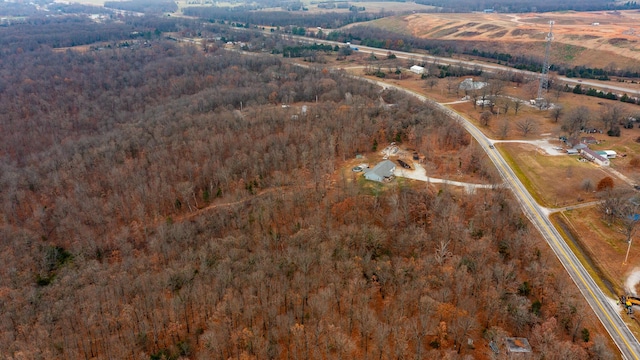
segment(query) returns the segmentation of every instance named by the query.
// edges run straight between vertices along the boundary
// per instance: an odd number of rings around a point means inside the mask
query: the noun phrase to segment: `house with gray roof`
[[[380,182],[390,181],[393,177],[394,172],[396,167],[392,161],[388,160],[384,160],[376,165],[375,167],[365,173],[364,175],[367,180],[370,180]]]

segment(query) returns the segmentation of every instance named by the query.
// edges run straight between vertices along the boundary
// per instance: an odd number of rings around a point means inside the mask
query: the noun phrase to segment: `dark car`
[[[402,160],[399,159],[397,160],[400,165],[404,168],[407,169],[411,169],[411,166]]]

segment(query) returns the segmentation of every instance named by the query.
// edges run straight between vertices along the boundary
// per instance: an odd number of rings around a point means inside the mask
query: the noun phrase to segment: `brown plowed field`
[[[555,21],[553,29],[554,37],[551,57],[552,63],[590,66],[604,68],[608,66],[631,68],[640,66],[640,11],[628,11],[614,12],[600,11],[579,13],[573,12],[534,14],[486,14],[482,13],[464,14],[415,14],[395,18],[394,28],[403,27],[406,33],[423,38],[464,41],[471,41],[485,44],[484,49],[489,43],[496,51],[522,55],[543,56],[545,37],[549,30],[549,21]],[[392,20],[388,18],[378,24],[382,27],[390,27]]]

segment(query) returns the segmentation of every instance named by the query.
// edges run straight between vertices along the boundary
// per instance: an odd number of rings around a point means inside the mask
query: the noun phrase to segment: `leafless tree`
[[[550,77],[549,84],[550,84],[550,88],[553,92],[553,96],[556,102],[558,101],[561,96],[564,91],[565,93],[565,87],[566,85],[559,82],[558,78],[554,75],[555,76]]]
[[[516,99],[513,104],[514,108],[515,115],[518,115],[518,113],[523,104],[521,100],[520,99]]]
[[[480,124],[483,126],[488,126],[490,120],[493,115],[490,111],[485,111],[481,113],[480,118]]]
[[[500,124],[499,127],[499,133],[501,138],[504,139],[508,136],[508,134],[510,126],[509,122],[507,119],[503,119]]]
[[[600,203],[598,204],[598,208],[602,216],[605,220],[610,225],[620,216],[621,210],[624,206],[625,201],[627,201],[626,192],[617,189],[609,188],[600,193]]]
[[[469,96],[469,100],[472,104],[475,110],[477,107],[478,100],[480,97],[479,93],[475,90],[470,90],[467,96]]]
[[[458,86],[455,82],[453,77],[447,77],[446,82],[447,93],[450,95],[453,94],[453,90],[456,90],[456,95],[457,93]]]
[[[571,110],[564,118],[562,124],[562,129],[570,134],[570,136],[576,136],[580,130],[588,127],[591,117],[590,110],[586,107],[581,105]]]
[[[561,105],[554,105],[552,109],[551,110],[551,115],[554,120],[554,122],[558,123],[559,120],[562,115],[563,115],[564,109]]]
[[[532,80],[534,79],[530,79],[524,86],[523,88],[526,94],[529,98],[530,99],[536,99],[538,91],[538,87],[539,81],[538,79]]]
[[[602,122],[604,130],[607,131],[613,128],[614,126],[619,125],[625,116],[625,111],[623,107],[619,104],[607,104],[601,111],[599,115],[600,121]]]
[[[510,108],[513,102],[511,99],[507,98],[501,98],[500,103],[500,107],[503,111],[503,115],[507,115],[508,111]]]
[[[516,126],[521,133],[525,137],[530,133],[534,131],[538,128],[538,124],[537,121],[532,118],[526,118],[522,120],[521,120],[516,123]]]
[[[593,191],[595,187],[593,182],[592,179],[588,178],[587,178],[583,180],[581,184],[581,189],[585,191],[586,192],[591,192]]]

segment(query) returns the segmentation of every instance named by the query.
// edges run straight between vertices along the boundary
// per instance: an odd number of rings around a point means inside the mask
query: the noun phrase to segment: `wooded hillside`
[[[0,338],[3,359],[177,359],[322,359],[489,358],[488,341],[501,342],[505,335],[528,337],[537,355],[561,359],[612,358],[589,309],[547,247],[503,188],[471,195],[400,182],[376,187],[342,171],[342,162],[381,144],[400,139],[427,154],[435,148],[460,154],[459,170],[495,176],[482,154],[461,127],[421,103],[328,70],[292,66],[275,57],[249,56],[219,50],[208,54],[170,42],[152,41],[149,46],[77,53],[42,50],[4,55],[0,62]],[[380,95],[397,107],[379,107]]]

